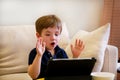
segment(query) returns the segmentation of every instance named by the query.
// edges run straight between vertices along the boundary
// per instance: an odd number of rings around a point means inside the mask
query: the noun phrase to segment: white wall
[[[102,15],[103,4],[104,0],[0,0],[0,26],[13,25],[21,25],[34,24],[35,20],[40,16],[47,14],[55,14],[61,18],[63,22],[65,22],[68,27],[69,30],[72,37],[79,29],[82,29],[90,31],[98,27],[99,27],[100,23],[101,13]]]

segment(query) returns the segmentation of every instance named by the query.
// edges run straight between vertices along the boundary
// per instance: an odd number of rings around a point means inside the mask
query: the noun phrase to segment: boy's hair
[[[36,28],[36,32],[38,32],[41,36],[41,33],[43,29],[47,29],[49,27],[58,27],[56,28],[60,29],[60,33],[62,30],[62,25],[61,21],[57,16],[53,15],[46,15],[44,16],[43,16],[37,19],[35,24]]]

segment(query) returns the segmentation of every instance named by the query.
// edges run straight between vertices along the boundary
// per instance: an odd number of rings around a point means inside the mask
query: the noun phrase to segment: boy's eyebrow
[[[51,33],[51,31],[47,30],[48,31],[44,31],[47,33]],[[58,33],[59,33],[59,31],[55,31]]]
[[[51,32],[47,30],[48,31],[44,31],[47,33],[51,33]]]

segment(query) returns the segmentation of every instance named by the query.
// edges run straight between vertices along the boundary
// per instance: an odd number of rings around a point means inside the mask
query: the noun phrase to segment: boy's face
[[[41,38],[42,36],[43,40],[46,44],[47,51],[48,50],[53,50],[58,44],[58,43],[60,36],[60,29],[59,29],[56,27],[48,27],[47,29],[43,29],[41,33]]]

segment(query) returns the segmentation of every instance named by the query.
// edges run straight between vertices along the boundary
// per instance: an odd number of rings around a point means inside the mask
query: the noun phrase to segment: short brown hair
[[[52,27],[56,26],[59,30],[60,28],[60,33],[62,30],[62,24],[60,19],[55,15],[46,15],[44,16],[43,16],[37,19],[35,24],[36,28],[36,32],[38,32],[41,36],[41,33],[43,29],[47,29],[48,27]]]

